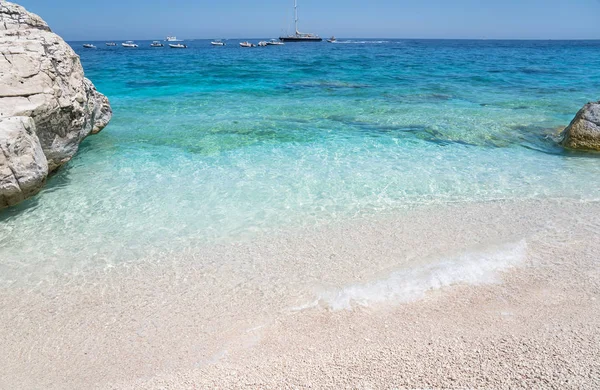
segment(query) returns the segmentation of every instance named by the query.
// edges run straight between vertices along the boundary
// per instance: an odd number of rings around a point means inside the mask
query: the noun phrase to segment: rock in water
[[[595,150],[600,151],[600,101],[596,103],[588,103],[581,109],[568,127],[564,131],[562,145],[568,148],[587,150]]]
[[[0,119],[0,195],[0,208],[17,204],[26,198],[39,192],[46,180],[48,173],[48,164],[37,135],[34,120],[28,117],[9,117]]]
[[[91,81],[86,79],[78,56],[64,40],[52,32],[46,23],[38,16],[28,12],[21,6],[8,2],[0,2],[0,106],[0,208],[15,204],[39,191],[45,183],[47,175],[69,161],[77,151],[80,143],[87,136],[101,131],[111,119],[112,112],[108,99],[97,91]]]

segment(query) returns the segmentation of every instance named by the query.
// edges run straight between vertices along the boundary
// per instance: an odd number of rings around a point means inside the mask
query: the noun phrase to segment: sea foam
[[[357,306],[368,306],[374,304],[388,302],[408,302],[420,299],[429,291],[459,284],[466,284],[475,285],[496,283],[500,281],[499,274],[521,263],[525,260],[527,252],[527,244],[524,239],[519,242],[499,245],[479,251],[471,251],[455,257],[443,258],[430,264],[413,268],[400,270],[392,273],[388,278],[364,284],[356,284],[337,290],[332,290],[320,294],[319,299],[322,304],[334,310],[349,310]]]

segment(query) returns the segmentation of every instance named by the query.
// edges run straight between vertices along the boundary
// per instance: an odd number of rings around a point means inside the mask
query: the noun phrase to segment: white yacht
[[[122,42],[122,46],[128,48],[137,48],[138,46],[137,44],[132,41],[127,41],[123,43]]]
[[[272,39],[268,42],[266,43],[269,45],[285,45],[284,43],[277,39]]]
[[[106,46],[113,47],[118,45],[114,42],[108,42],[107,41]]]
[[[165,41],[170,42],[178,42],[183,41],[176,38],[178,37],[174,36],[167,36],[165,40]]]
[[[178,49],[183,49],[187,48],[187,45],[183,44],[169,44],[170,49],[171,48]]]
[[[220,40],[216,40],[211,42],[211,45],[216,46],[225,46],[226,44]]]
[[[280,37],[281,42],[320,42],[323,40],[318,35],[310,33],[303,33],[299,32],[298,27],[298,17],[297,4],[297,0],[294,0],[294,8],[295,30],[295,34]]]
[[[241,41],[240,46],[246,48],[256,47],[256,45],[246,41],[247,42],[242,42]]]
[[[149,45],[152,47],[164,47],[164,44],[159,41],[154,41]]]
[[[264,47],[268,46],[268,42],[266,41],[260,41],[258,44],[259,47]]]

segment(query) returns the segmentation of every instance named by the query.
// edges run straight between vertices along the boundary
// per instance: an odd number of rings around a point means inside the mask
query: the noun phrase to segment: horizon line
[[[600,41],[600,38],[408,38],[386,37],[336,37],[336,39],[352,39],[375,40],[410,40],[433,41]],[[65,41],[79,42],[86,41],[94,41],[99,42],[103,41],[107,42],[112,41],[125,41],[130,40],[149,41],[154,40],[165,41],[165,38],[127,38],[125,39],[104,39],[100,40],[96,39],[91,40],[87,39],[65,39]],[[215,39],[228,40],[244,40],[267,39],[272,39],[274,38],[261,37],[244,37],[222,38],[216,38],[180,38],[180,40],[211,40]],[[327,37],[320,37],[325,39]]]

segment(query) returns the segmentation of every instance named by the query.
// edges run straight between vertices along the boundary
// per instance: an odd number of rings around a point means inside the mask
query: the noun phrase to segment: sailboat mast
[[[320,42],[323,40],[318,35],[310,33],[303,33],[299,32],[298,25],[299,20],[298,15],[298,11],[297,0],[294,0],[294,16],[295,30],[295,34],[288,34],[290,35],[280,37],[281,42]]]
[[[295,22],[295,31],[297,35],[299,34],[298,25],[298,17],[297,4],[297,0],[294,0],[294,4]]]

